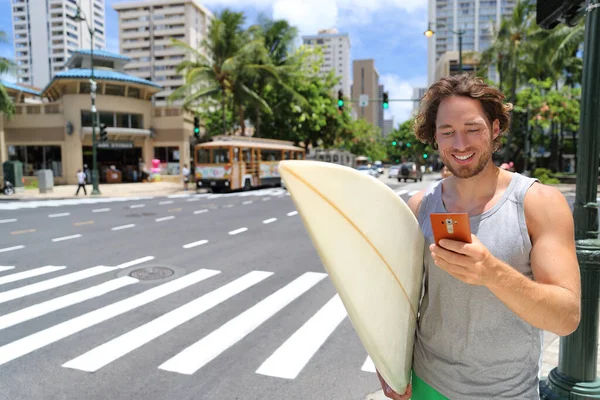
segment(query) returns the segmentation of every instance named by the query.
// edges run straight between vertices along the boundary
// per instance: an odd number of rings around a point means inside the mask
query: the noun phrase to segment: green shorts
[[[412,393],[411,400],[449,400],[422,380],[412,371]]]

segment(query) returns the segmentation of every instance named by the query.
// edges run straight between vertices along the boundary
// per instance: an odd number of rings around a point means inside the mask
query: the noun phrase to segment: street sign
[[[133,142],[129,141],[105,141],[101,142],[99,141],[96,145],[98,149],[132,149],[134,146]]]
[[[362,107],[367,107],[369,103],[369,95],[367,94],[361,94],[359,97],[359,106]]]

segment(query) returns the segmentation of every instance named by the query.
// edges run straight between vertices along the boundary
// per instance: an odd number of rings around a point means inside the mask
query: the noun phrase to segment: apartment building
[[[359,107],[359,99],[361,94],[367,94],[371,100],[380,99],[379,73],[375,67],[375,63],[373,59],[366,59],[362,60],[353,60],[353,80],[351,97],[354,103],[354,107],[356,111],[356,117],[365,120],[374,126],[382,128],[383,123],[382,112],[383,112],[381,102],[370,101],[366,107]],[[382,121],[380,126],[380,116]]]
[[[432,84],[436,78],[435,73],[438,63],[443,55],[448,51],[458,52],[459,38],[457,32],[463,31],[462,40],[462,48],[463,54],[474,51],[480,52],[488,48],[494,39],[494,30],[498,31],[502,19],[511,15],[517,0],[429,0],[429,7],[428,16],[430,23],[430,27],[435,33],[428,41],[428,85]],[[490,79],[496,80],[495,72],[491,70]]]
[[[121,54],[125,55],[131,59],[131,63],[127,65],[126,72],[140,78],[150,80],[161,85],[163,89],[153,97],[156,106],[167,106],[167,98],[178,88],[184,84],[184,77],[176,71],[177,66],[188,56],[183,48],[174,47],[171,43],[171,38],[178,39],[185,42],[195,48],[200,48],[201,43],[207,36],[209,25],[214,15],[197,0],[149,0],[114,4],[113,8],[117,11],[119,20],[119,49]]]
[[[17,82],[28,85],[39,87],[45,87],[56,74],[64,70],[66,62],[74,52],[80,49],[91,49],[91,37],[87,26],[93,29],[94,49],[105,49],[105,15],[104,0],[80,0],[79,4],[86,21],[76,22],[71,19],[77,13],[76,0],[52,0],[42,1],[12,0],[11,10],[13,25],[13,34]]]
[[[308,35],[302,37],[304,45],[311,46],[321,46],[323,53],[323,62],[320,69],[320,74],[326,74],[332,71],[341,78],[339,83],[335,88],[335,92],[341,89],[345,96],[350,96],[350,67],[351,45],[349,34],[339,33],[337,29],[326,29],[324,30],[319,30],[317,35]]]

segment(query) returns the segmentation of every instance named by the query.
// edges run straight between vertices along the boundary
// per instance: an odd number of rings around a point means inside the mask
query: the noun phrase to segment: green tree
[[[14,115],[15,109],[14,103],[11,98],[8,94],[5,87],[0,83],[0,113],[5,115],[10,118]],[[12,64],[9,60],[3,57],[0,57],[0,77],[10,71]],[[0,30],[0,43],[6,42],[6,34]]]

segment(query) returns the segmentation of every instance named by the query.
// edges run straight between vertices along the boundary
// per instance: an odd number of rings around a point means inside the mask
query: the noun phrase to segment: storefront
[[[94,59],[102,58],[104,67],[95,69],[94,76],[97,85],[96,104],[99,123],[106,127],[107,141],[97,141],[97,163],[101,183],[140,182],[144,171],[150,171],[153,159],[160,159],[161,179],[179,181],[181,168],[190,162],[189,142],[192,135],[193,116],[175,107],[152,107],[152,96],[162,89],[159,85],[123,72],[123,67],[129,60],[125,57],[104,52],[95,52]],[[4,84],[16,105],[16,115],[11,120],[0,115],[0,163],[9,160],[20,160],[23,164],[23,174],[27,182],[35,179],[36,170],[52,169],[56,184],[76,184],[76,172],[80,169],[92,170],[92,115],[90,111],[90,82],[91,74],[89,53],[85,51],[76,52],[67,65],[69,69],[56,75],[46,88],[40,90],[16,84]],[[99,138],[98,127],[95,134]]]

